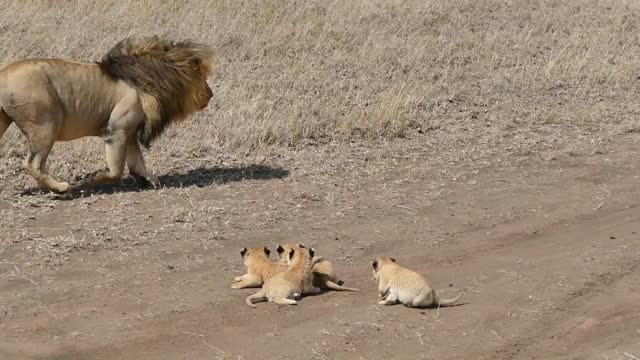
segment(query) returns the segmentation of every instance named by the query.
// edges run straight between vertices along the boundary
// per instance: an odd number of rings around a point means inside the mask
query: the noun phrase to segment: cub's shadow
[[[378,305],[381,306],[402,307],[409,309],[424,310],[432,310],[445,309],[451,307],[455,307],[468,305],[470,303],[464,302],[463,302],[447,305],[440,305],[434,304],[427,306],[408,306],[403,304],[399,302],[389,305]],[[422,313],[425,314],[427,313]]]
[[[174,172],[159,176],[160,184],[160,189],[167,188],[205,187],[215,184],[221,184],[251,180],[262,180],[283,179],[289,175],[289,171],[281,167],[265,165],[247,165],[249,166],[227,167],[218,167],[206,168],[202,167],[189,170],[186,173]],[[82,197],[99,194],[108,194],[132,192],[153,191],[154,189],[149,184],[139,184],[131,177],[124,177],[121,180],[113,184],[98,185],[88,188],[59,195],[54,195],[54,198],[60,200],[70,200]],[[22,192],[21,195],[33,195],[45,193],[41,188],[31,188]]]
[[[470,303],[464,302],[459,302],[461,303],[457,303],[448,305],[442,305],[440,306],[436,304],[434,304],[427,306],[417,307],[413,307],[413,309],[425,310],[429,309],[430,310],[441,308],[439,309],[445,309],[451,307],[455,307],[468,305]],[[397,305],[401,305],[403,304],[399,304]]]

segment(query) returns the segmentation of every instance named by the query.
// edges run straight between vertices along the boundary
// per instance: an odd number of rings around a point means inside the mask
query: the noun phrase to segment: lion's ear
[[[304,249],[305,248],[305,244],[303,243],[298,243],[298,247]]]
[[[241,257],[245,258],[244,257],[248,250],[246,249],[248,248],[242,248],[240,253],[241,255]]]
[[[263,249],[266,256],[268,257],[270,254],[270,250],[265,246]]]
[[[191,60],[191,65],[193,69],[194,69],[200,74],[204,76],[208,73],[210,72],[210,68],[211,66],[209,62],[201,58],[195,58]]]
[[[195,69],[199,69],[203,62],[202,61],[202,60],[196,57],[195,57],[189,60],[190,65]]]
[[[294,249],[290,249],[289,254],[289,259],[292,260],[294,256],[295,252],[295,250]]]
[[[394,258],[389,258],[391,261],[395,263],[396,261],[396,259]]]
[[[371,265],[372,263],[373,269],[377,269],[378,265],[378,261],[376,260],[372,260]]]
[[[315,249],[313,248],[309,248],[309,250],[308,250],[310,258],[313,259],[313,258],[315,254]]]
[[[278,253],[279,254],[283,253],[284,252],[284,248],[280,245],[279,244],[276,250]]]

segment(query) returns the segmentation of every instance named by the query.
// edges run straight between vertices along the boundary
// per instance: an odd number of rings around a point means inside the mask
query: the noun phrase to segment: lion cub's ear
[[[395,263],[396,261],[396,259],[394,258],[390,258],[391,261]]]
[[[298,247],[304,249],[305,247],[306,246],[302,243],[298,243]]]
[[[242,248],[240,254],[241,254],[241,258],[242,256],[244,259],[244,257],[247,252],[248,251],[246,247],[244,248]]]
[[[289,255],[289,259],[292,260],[294,256],[295,252],[296,251],[292,248],[291,250],[290,248]]]
[[[373,269],[377,269],[378,265],[378,261],[376,260],[372,260],[371,265],[372,263]]]
[[[315,255],[315,251],[314,248],[309,248],[308,252],[311,259],[313,259],[314,255]]]
[[[284,252],[284,248],[280,245],[279,244],[276,250],[278,254],[280,254]]]
[[[266,256],[268,257],[270,254],[270,250],[265,246],[263,249]]]

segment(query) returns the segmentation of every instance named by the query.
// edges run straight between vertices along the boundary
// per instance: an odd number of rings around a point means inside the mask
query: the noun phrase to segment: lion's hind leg
[[[69,189],[69,184],[65,182],[60,182],[49,175],[46,169],[46,162],[55,141],[55,131],[50,124],[54,123],[43,122],[41,126],[31,123],[20,126],[27,139],[28,153],[23,165],[24,170],[33,177],[34,177],[41,186],[58,193],[66,193]]]
[[[49,175],[46,169],[46,161],[64,123],[64,107],[50,81],[52,81],[45,72],[34,70],[29,72],[29,80],[16,78],[17,83],[25,80],[25,84],[14,86],[6,83],[0,95],[4,95],[0,100],[2,104],[0,111],[0,133],[4,133],[11,122],[14,122],[27,139],[27,156],[24,162],[24,170],[36,180],[40,186],[55,192],[64,193],[69,190],[69,184],[65,182],[60,182]],[[49,84],[42,86],[29,86],[34,84]]]

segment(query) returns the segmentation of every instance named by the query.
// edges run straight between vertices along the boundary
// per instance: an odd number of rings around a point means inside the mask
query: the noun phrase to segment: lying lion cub
[[[395,263],[395,259],[380,257],[372,261],[374,281],[378,281],[379,294],[382,299],[377,303],[381,305],[392,305],[400,302],[409,307],[425,307],[433,305],[450,305],[458,301],[463,294],[462,292],[456,297],[452,299],[440,299],[434,290],[423,276],[413,271],[402,267]]]
[[[251,287],[259,287],[267,280],[277,273],[285,271],[287,266],[273,262],[269,259],[270,251],[267,247],[252,247],[248,249],[244,247],[240,253],[247,268],[247,274],[235,278],[236,283],[231,285],[232,288],[237,289]]]
[[[251,295],[246,298],[246,303],[252,307],[257,307],[252,303],[266,300],[281,305],[296,305],[297,301],[294,299],[299,299],[304,289],[307,294],[317,293],[321,291],[319,288],[310,287],[305,289],[306,285],[312,283],[312,277],[311,268],[316,260],[322,258],[314,258],[314,251],[311,247],[308,252],[301,249],[291,249],[288,255],[291,263],[285,271],[276,273],[273,277],[267,279],[262,288],[258,293]]]
[[[331,262],[327,260],[323,260],[319,261],[315,261],[315,265],[312,267],[313,279],[313,286],[323,289],[329,289],[343,291],[352,291],[356,292],[361,290],[355,288],[351,288],[342,286],[342,281],[338,280],[336,273]],[[277,249],[280,264],[287,264],[289,260],[285,255],[290,249],[305,248],[304,244],[300,243],[298,244],[288,243],[283,246],[279,245]]]

